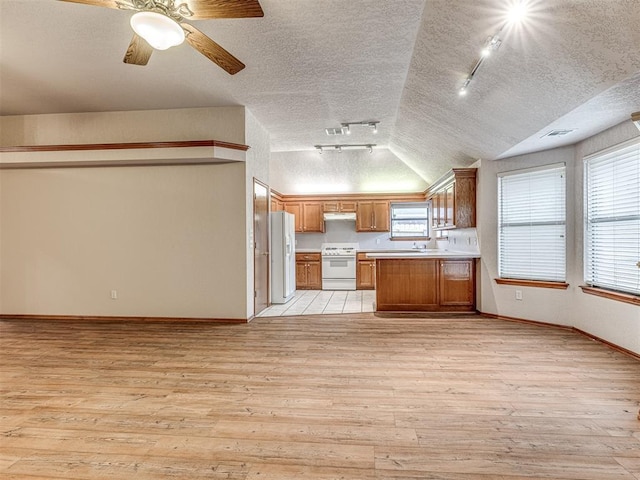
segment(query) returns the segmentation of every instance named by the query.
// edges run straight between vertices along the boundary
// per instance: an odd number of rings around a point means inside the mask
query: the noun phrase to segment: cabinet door
[[[438,226],[438,196],[434,194],[430,199],[431,203],[431,228],[435,230]]]
[[[440,260],[440,306],[474,306],[475,302],[474,293],[475,289],[474,260]]]
[[[284,206],[283,202],[280,201],[275,199],[271,199],[271,211],[274,212],[280,211],[284,210]]]
[[[374,213],[373,206],[373,202],[357,202],[356,231],[371,231],[373,226],[373,217]]]
[[[333,202],[323,202],[323,211],[325,212],[329,212],[333,213],[335,212],[339,212],[339,206],[340,202],[336,201],[331,201]]]
[[[307,262],[307,287],[311,289],[322,289],[321,270],[321,262],[317,262]]]
[[[302,231],[307,232],[324,232],[323,205],[319,202],[304,202],[302,210],[303,219],[302,222]]]
[[[444,211],[445,216],[443,222],[445,227],[455,227],[455,218],[454,214],[455,210],[455,183],[450,185],[445,188],[443,194],[445,202]]]
[[[308,282],[308,278],[307,271],[306,262],[302,262],[298,261],[296,264],[296,288],[301,289],[307,288]]]
[[[284,210],[289,213],[294,215],[295,219],[295,232],[303,232],[302,213],[302,204],[298,202],[293,202],[289,203],[284,203]]]
[[[438,213],[437,217],[438,217],[437,227],[441,228],[445,226],[446,220],[446,214],[447,208],[446,199],[446,195],[444,190],[437,192],[438,202]]]
[[[356,289],[375,289],[375,261],[367,260],[359,260],[357,263]]]
[[[383,232],[391,231],[390,230],[389,202],[385,201],[377,201],[373,203],[373,210],[374,214],[373,217],[374,221],[372,231]]]
[[[439,310],[438,273],[438,259],[413,258],[411,259],[380,259],[377,264],[376,279],[376,307],[378,311],[435,311]]]
[[[341,201],[343,202],[339,202],[339,211],[342,212],[350,212],[348,213],[356,212],[357,203],[354,201]]]

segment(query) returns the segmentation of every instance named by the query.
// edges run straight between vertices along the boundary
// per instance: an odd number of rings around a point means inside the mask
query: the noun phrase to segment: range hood
[[[324,213],[324,219],[325,221],[336,220],[344,220],[355,221],[356,219],[356,213],[354,212],[344,213],[334,212],[330,212],[328,213]]]

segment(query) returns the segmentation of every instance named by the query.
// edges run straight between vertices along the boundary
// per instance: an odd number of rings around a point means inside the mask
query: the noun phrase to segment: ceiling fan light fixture
[[[171,47],[179,45],[184,41],[185,37],[184,30],[176,21],[165,15],[159,13],[147,11],[136,12],[131,18],[130,23],[135,33],[146,40],[149,45],[155,49],[160,50],[165,50]]]

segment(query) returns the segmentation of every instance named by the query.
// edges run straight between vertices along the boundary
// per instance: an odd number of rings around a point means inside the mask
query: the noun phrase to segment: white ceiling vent
[[[575,129],[557,129],[549,132],[542,136],[541,138],[548,137],[555,137],[562,136],[566,135],[575,131]]]
[[[327,135],[331,136],[338,135],[345,135],[347,131],[347,128],[343,127],[340,127],[336,128],[326,128],[325,130]]]

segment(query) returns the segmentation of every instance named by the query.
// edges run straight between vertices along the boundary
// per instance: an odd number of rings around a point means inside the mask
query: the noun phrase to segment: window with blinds
[[[564,164],[555,164],[538,168],[502,173],[498,175],[498,239],[499,277],[507,279],[565,282],[566,277],[566,184]]]
[[[640,140],[635,139],[629,142],[585,158],[585,211],[586,217],[584,243],[584,271],[585,281],[588,285],[632,294],[640,295]]]

